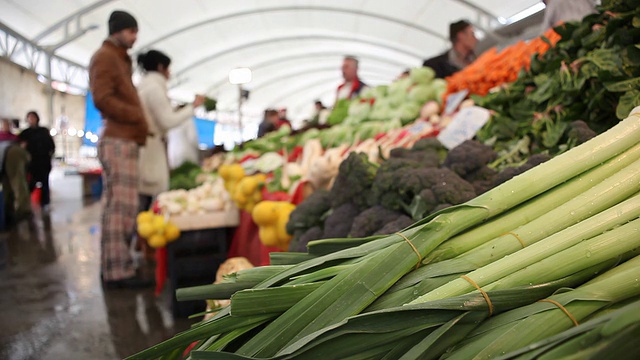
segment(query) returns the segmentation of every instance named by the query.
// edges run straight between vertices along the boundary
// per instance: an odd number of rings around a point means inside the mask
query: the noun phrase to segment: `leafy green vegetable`
[[[493,146],[502,155],[519,152],[524,155],[512,161],[508,158],[499,158],[510,161],[493,164],[499,168],[525,160],[528,155],[545,152],[555,155],[574,145],[569,136],[571,129],[568,124],[575,120],[583,120],[587,126],[597,133],[601,133],[629,114],[634,107],[640,105],[640,51],[636,45],[640,42],[640,30],[633,23],[638,21],[640,1],[635,0],[629,2],[605,1],[597,14],[588,16],[579,23],[570,22],[554,28],[563,38],[541,56],[534,56],[529,71],[523,71],[517,80],[497,92],[475,99],[479,105],[495,111],[495,115],[478,133],[478,139]],[[529,140],[528,150],[522,151],[521,145],[524,138]]]

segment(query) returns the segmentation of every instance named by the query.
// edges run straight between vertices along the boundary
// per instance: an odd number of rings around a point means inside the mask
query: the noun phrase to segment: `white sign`
[[[445,110],[442,115],[452,115],[464,99],[468,96],[469,91],[465,89],[455,93],[448,95],[445,106]]]
[[[473,138],[478,130],[484,126],[490,117],[490,112],[486,109],[476,106],[465,108],[456,113],[452,120],[446,128],[439,133],[438,139],[443,145],[449,149],[453,148],[465,141]]]

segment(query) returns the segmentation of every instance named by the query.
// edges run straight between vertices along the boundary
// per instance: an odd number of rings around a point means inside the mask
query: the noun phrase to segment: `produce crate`
[[[185,317],[205,310],[206,306],[205,301],[177,301],[175,294],[176,289],[193,286],[214,283],[218,266],[226,260],[228,245],[233,230],[227,227],[221,227],[183,232],[178,240],[167,245],[168,271],[172,310],[174,317]]]
[[[228,211],[213,212],[202,214],[192,214],[177,216],[172,216],[168,219],[177,226],[182,231],[186,231],[195,230],[238,226],[240,220],[239,211],[235,208],[234,210]]]

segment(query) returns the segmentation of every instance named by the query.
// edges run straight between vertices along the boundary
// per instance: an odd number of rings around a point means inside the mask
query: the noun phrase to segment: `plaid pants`
[[[103,208],[101,232],[101,268],[103,280],[110,281],[124,279],[135,275],[135,271],[129,251],[129,242],[131,238],[138,209],[138,158],[139,146],[133,141],[115,138],[102,137],[98,145],[98,156],[103,168],[103,191],[102,202]]]

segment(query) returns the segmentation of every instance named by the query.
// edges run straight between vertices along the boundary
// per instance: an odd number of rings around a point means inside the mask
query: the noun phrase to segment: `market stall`
[[[638,327],[637,312],[640,297],[638,243],[640,172],[640,115],[638,81],[640,73],[638,6],[606,0],[598,14],[555,28],[558,35],[543,54],[535,52],[516,78],[492,77],[501,81],[488,95],[484,86],[466,90],[481,108],[465,105],[420,116],[429,98],[426,90],[415,90],[418,80],[401,80],[334,109],[331,137],[322,142],[324,163],[331,164],[331,153],[339,159],[325,187],[318,187],[288,212],[288,222],[277,221],[285,206],[263,200],[242,202],[257,225],[276,223],[273,230],[257,230],[260,240],[289,251],[272,253],[269,265],[237,272],[220,283],[177,290],[178,300],[232,299],[203,325],[142,352],[131,358],[155,357],[192,344],[191,355],[205,357],[217,350],[230,357],[299,359],[310,358],[515,358],[546,355],[549,359],[578,354],[595,358],[634,358],[638,346],[631,344]],[[396,133],[392,128],[360,139],[344,127],[376,120],[379,112],[399,121],[398,133],[385,149],[383,137]],[[410,95],[424,106],[407,105],[406,98],[394,103],[395,92]],[[279,133],[279,145],[291,138]],[[413,138],[418,124],[425,132]]]

